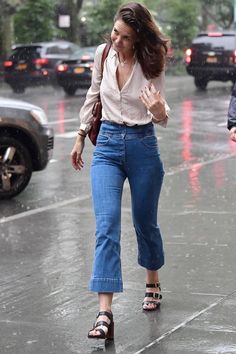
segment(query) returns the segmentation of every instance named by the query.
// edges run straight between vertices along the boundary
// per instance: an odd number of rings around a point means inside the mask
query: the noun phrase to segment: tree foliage
[[[201,5],[201,9],[202,19],[204,19],[200,25],[200,27],[204,30],[206,25],[213,23],[218,27],[224,29],[229,29],[231,26],[234,20],[234,9],[233,0],[199,0],[199,1]]]
[[[165,33],[170,37],[173,47],[178,48],[183,48],[187,46],[198,30],[198,13],[196,4],[196,0],[190,0],[186,1],[180,0],[170,0],[167,2],[164,0],[160,0],[158,5],[157,14],[158,12],[157,19],[158,21],[163,28]]]
[[[116,12],[119,7],[124,1],[118,0],[101,0],[96,7],[89,7],[85,8],[84,14],[86,17],[86,45],[96,45],[102,42],[104,37],[108,33],[110,33],[113,25],[114,16]]]
[[[18,43],[28,43],[40,41],[46,41],[50,40],[54,37],[55,31],[55,26],[53,21],[54,17],[54,9],[51,1],[45,0],[28,0],[26,4],[21,8],[15,16],[14,20],[15,30],[15,41]]]

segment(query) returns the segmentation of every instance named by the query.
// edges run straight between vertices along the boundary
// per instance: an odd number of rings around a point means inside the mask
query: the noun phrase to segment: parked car
[[[62,86],[64,90],[67,95],[73,96],[78,88],[89,88],[91,81],[92,72],[94,65],[94,59],[96,47],[82,47],[68,59],[61,61],[57,68],[57,80],[59,85]]]
[[[207,86],[208,82],[212,80],[225,81],[231,80],[234,83],[236,79],[236,32],[224,31],[225,32],[205,33],[200,33],[192,42],[191,47],[186,50],[186,55],[185,60],[187,73],[193,76],[196,87],[204,90]]]
[[[13,197],[20,193],[26,187],[30,180],[33,171],[39,171],[44,169],[47,165],[52,155],[54,140],[53,130],[47,126],[47,117],[45,113],[40,107],[18,100],[8,99],[0,97],[0,199],[4,199]]]
[[[21,45],[17,45],[13,47],[13,51],[9,58],[3,63],[4,67],[4,81],[9,84],[15,93],[24,92],[26,87],[40,85],[48,83],[54,84],[56,83],[55,68],[59,61],[67,58],[76,51],[77,51],[79,47],[71,42],[63,41],[55,41],[51,42],[44,42]]]

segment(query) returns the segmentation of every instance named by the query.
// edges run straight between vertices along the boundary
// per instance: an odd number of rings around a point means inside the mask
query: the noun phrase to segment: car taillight
[[[59,64],[57,67],[57,71],[60,72],[64,72],[68,70],[69,68],[70,67],[66,64]]]
[[[233,63],[236,64],[236,50],[234,50],[233,59]]]
[[[191,59],[192,51],[190,48],[188,48],[185,53],[186,57],[185,55],[185,62],[188,64],[191,62],[192,58]]]
[[[219,37],[223,36],[223,33],[219,32],[209,32],[208,35],[210,37]]]
[[[81,57],[81,61],[87,61],[91,59],[92,58],[88,55],[84,55]]]
[[[38,58],[34,60],[33,59],[33,63],[36,65],[41,65],[39,66],[47,65],[49,61],[47,58]]]
[[[9,68],[9,67],[13,66],[13,62],[11,61],[4,61],[3,65],[5,68]]]

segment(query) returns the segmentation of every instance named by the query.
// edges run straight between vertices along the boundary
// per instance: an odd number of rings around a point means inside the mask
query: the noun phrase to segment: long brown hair
[[[130,2],[121,6],[115,16],[114,21],[121,20],[133,29],[137,36],[137,40],[135,44],[136,57],[141,66],[143,72],[146,78],[149,79],[156,77],[158,77],[164,68],[167,51],[167,47],[168,39],[164,38],[164,36],[156,24],[152,16],[146,7],[139,3],[134,2]]]

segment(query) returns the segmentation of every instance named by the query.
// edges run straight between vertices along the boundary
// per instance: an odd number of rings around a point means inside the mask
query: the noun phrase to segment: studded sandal
[[[94,323],[93,328],[89,331],[88,336],[88,338],[102,339],[106,339],[113,340],[114,338],[114,326],[113,315],[111,312],[105,311],[101,311],[97,314],[96,319],[97,319],[101,316],[106,316],[109,320],[110,321],[109,323],[105,321],[98,321]],[[89,333],[92,331],[95,330],[100,333],[97,335],[93,335]],[[104,326],[108,328],[107,334],[101,327]]]
[[[149,300],[143,301],[142,305],[143,309],[143,310],[148,311],[153,311],[157,309],[160,305],[162,297],[161,291],[160,282],[156,282],[158,283],[148,284],[146,284],[146,288],[160,289],[159,290],[158,292],[147,292],[145,293],[145,297],[153,298],[155,300]],[[149,304],[153,304],[156,305],[151,308],[147,308],[143,306],[146,305],[151,305]]]

